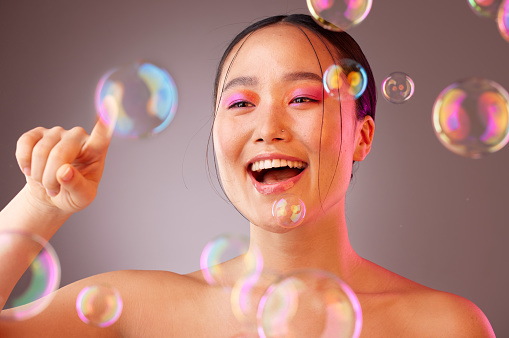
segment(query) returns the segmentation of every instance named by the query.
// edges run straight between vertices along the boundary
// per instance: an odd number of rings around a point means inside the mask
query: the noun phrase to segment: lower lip
[[[265,184],[257,181],[251,173],[250,174],[251,179],[255,188],[259,193],[264,195],[275,194],[279,194],[288,190],[294,186],[296,182],[300,179],[307,168],[301,172],[297,175],[289,179],[279,182],[271,184]]]

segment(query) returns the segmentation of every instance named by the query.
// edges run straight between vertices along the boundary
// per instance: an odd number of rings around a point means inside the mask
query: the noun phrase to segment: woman
[[[474,304],[458,296],[430,289],[395,274],[357,255],[350,245],[345,217],[345,195],[351,176],[353,163],[364,159],[370,151],[374,133],[375,87],[369,66],[357,44],[345,33],[334,33],[320,28],[308,15],[270,17],[249,27],[237,36],[226,51],[218,69],[215,92],[216,108],[213,130],[213,143],[222,185],[226,194],[233,204],[250,222],[251,244],[260,248],[266,269],[283,274],[300,268],[315,268],[329,271],[344,280],[356,293],[363,311],[362,337],[437,337],[494,337],[491,327],[484,315]],[[59,290],[50,306],[38,316],[23,322],[0,323],[1,336],[37,336],[158,337],[232,337],[243,330],[231,311],[229,295],[207,285],[200,271],[185,275],[159,271],[117,271],[94,276],[74,283]],[[28,183],[0,215],[0,229],[13,228],[33,232],[49,240],[71,214],[86,207],[95,197],[111,135],[108,127],[99,122],[89,136],[80,127],[69,130],[37,128],[23,135],[18,142],[16,154],[20,166]],[[100,329],[83,324],[75,313],[75,300],[82,287],[99,283],[115,285],[124,299],[124,310],[118,322],[108,328]],[[367,70],[369,88],[355,101],[341,88],[340,97],[325,95],[322,81],[323,71],[343,58],[355,59]],[[271,213],[273,201],[283,193],[291,193],[302,198],[307,210],[305,221],[298,228],[286,229],[277,224]],[[18,271],[9,271],[9,279],[2,279],[0,297],[5,299],[25,267],[17,263]],[[223,264],[226,271],[240,271],[244,260],[237,258]],[[261,162],[265,169],[258,170]]]

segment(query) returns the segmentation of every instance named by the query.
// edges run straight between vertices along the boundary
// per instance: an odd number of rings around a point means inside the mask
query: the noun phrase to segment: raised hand
[[[29,193],[30,202],[36,207],[68,214],[81,210],[90,204],[96,196],[98,185],[102,175],[106,156],[112,133],[112,127],[99,120],[89,136],[81,126],[66,130],[60,127],[56,127],[49,129],[38,127],[22,135],[17,142],[16,157],[19,165],[26,177]]]

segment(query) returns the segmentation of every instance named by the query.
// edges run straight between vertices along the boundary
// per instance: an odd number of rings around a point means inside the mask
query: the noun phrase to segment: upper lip
[[[300,158],[283,154],[279,153],[264,153],[262,154],[257,155],[249,160],[246,165],[249,169],[252,163],[263,160],[283,159],[291,161],[300,161],[306,164],[308,163]]]

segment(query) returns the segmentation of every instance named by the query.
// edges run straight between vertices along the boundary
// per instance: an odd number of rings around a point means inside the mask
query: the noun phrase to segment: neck
[[[264,270],[274,271],[280,274],[285,274],[297,269],[313,268],[329,271],[347,282],[361,259],[354,251],[349,241],[344,211],[344,203],[340,203],[311,221],[305,222],[300,226],[286,233],[273,233],[252,224],[250,225],[251,245],[256,245],[261,251],[264,261]]]

